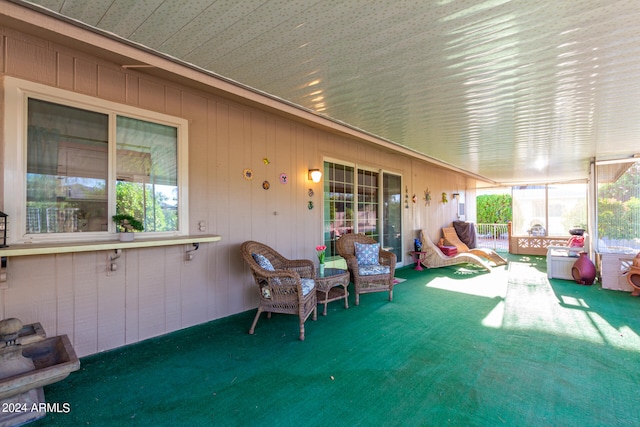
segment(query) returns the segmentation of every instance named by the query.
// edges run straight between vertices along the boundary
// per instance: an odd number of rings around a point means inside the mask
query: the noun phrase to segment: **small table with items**
[[[318,271],[315,279],[317,296],[317,302],[324,305],[323,315],[327,316],[327,303],[334,301],[344,299],[346,310],[348,307],[348,292],[347,288],[350,280],[350,275],[347,270],[334,268],[325,268],[322,272]]]

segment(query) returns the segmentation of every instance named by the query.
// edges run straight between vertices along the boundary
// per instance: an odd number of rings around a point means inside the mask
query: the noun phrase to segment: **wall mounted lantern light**
[[[322,172],[318,169],[309,169],[308,174],[308,179],[316,183],[320,182],[320,181],[322,177]]]

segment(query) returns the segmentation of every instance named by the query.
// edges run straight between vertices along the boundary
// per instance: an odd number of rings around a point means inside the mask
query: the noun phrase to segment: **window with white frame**
[[[571,229],[576,228],[586,228],[587,216],[587,188],[586,183],[559,184],[520,186],[512,187],[513,216],[512,229],[513,234],[519,236],[568,236]]]
[[[636,159],[617,160],[596,162],[597,188],[597,250],[601,253],[637,254],[640,249],[640,162]]]
[[[188,229],[186,179],[187,121],[173,117],[12,78],[5,78],[5,137],[18,142],[15,148],[6,150],[5,179],[5,208],[10,216],[9,240],[18,241],[98,239],[110,237],[116,230],[110,217],[116,213],[129,214],[143,223],[145,233],[176,235],[185,234]]]

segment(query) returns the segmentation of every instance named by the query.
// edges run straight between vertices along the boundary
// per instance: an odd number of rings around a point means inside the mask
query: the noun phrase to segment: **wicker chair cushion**
[[[306,278],[301,278],[301,284],[303,296],[305,296],[315,288],[315,283],[314,279]],[[262,286],[261,290],[263,297],[267,299],[271,299],[271,294],[270,290],[268,286]]]
[[[252,256],[258,265],[265,270],[270,271],[275,271],[274,267],[273,266],[269,260],[264,256],[263,255],[254,253]]]
[[[314,279],[306,278],[301,278],[301,280],[302,292],[305,296],[315,288],[315,283]]]
[[[262,268],[268,271],[275,271],[275,270],[269,259],[262,255],[253,253],[252,256],[258,265]],[[315,288],[315,283],[314,279],[306,278],[301,278],[302,293],[305,296]],[[262,290],[263,297],[268,299],[272,297],[268,288],[269,287],[263,287]],[[272,283],[277,285],[281,283],[280,279],[276,278],[272,278]]]
[[[364,276],[373,275],[386,274],[390,274],[390,267],[382,265],[365,265],[363,266],[359,266],[358,271],[359,271],[359,275]]]
[[[258,265],[265,270],[270,271],[275,271],[275,270],[272,264],[269,259],[264,256],[260,254],[254,253],[252,256]],[[281,284],[281,282],[279,278],[273,278],[273,283],[277,285],[277,284]],[[263,290],[263,295],[265,295],[265,298],[271,298],[270,293],[267,297],[264,292]]]
[[[379,243],[371,244],[365,244],[354,242],[356,259],[359,266],[379,265],[379,255],[380,245]]]

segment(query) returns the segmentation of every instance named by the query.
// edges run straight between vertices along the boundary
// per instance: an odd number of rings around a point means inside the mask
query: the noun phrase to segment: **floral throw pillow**
[[[264,256],[260,254],[253,253],[252,256],[258,265],[265,270],[270,271],[275,271],[275,270],[269,259]],[[278,285],[282,283],[279,278],[276,277],[271,279],[273,284]],[[271,295],[267,288],[268,296],[265,295],[265,288],[262,288],[263,295],[267,298],[271,298]]]
[[[379,265],[379,255],[380,245],[379,243],[371,244],[365,244],[354,242],[355,246],[355,251],[357,262],[359,266],[372,265]]]
[[[274,267],[273,266],[269,260],[264,256],[260,254],[253,253],[252,256],[258,265],[265,270],[271,271],[275,271]]]

